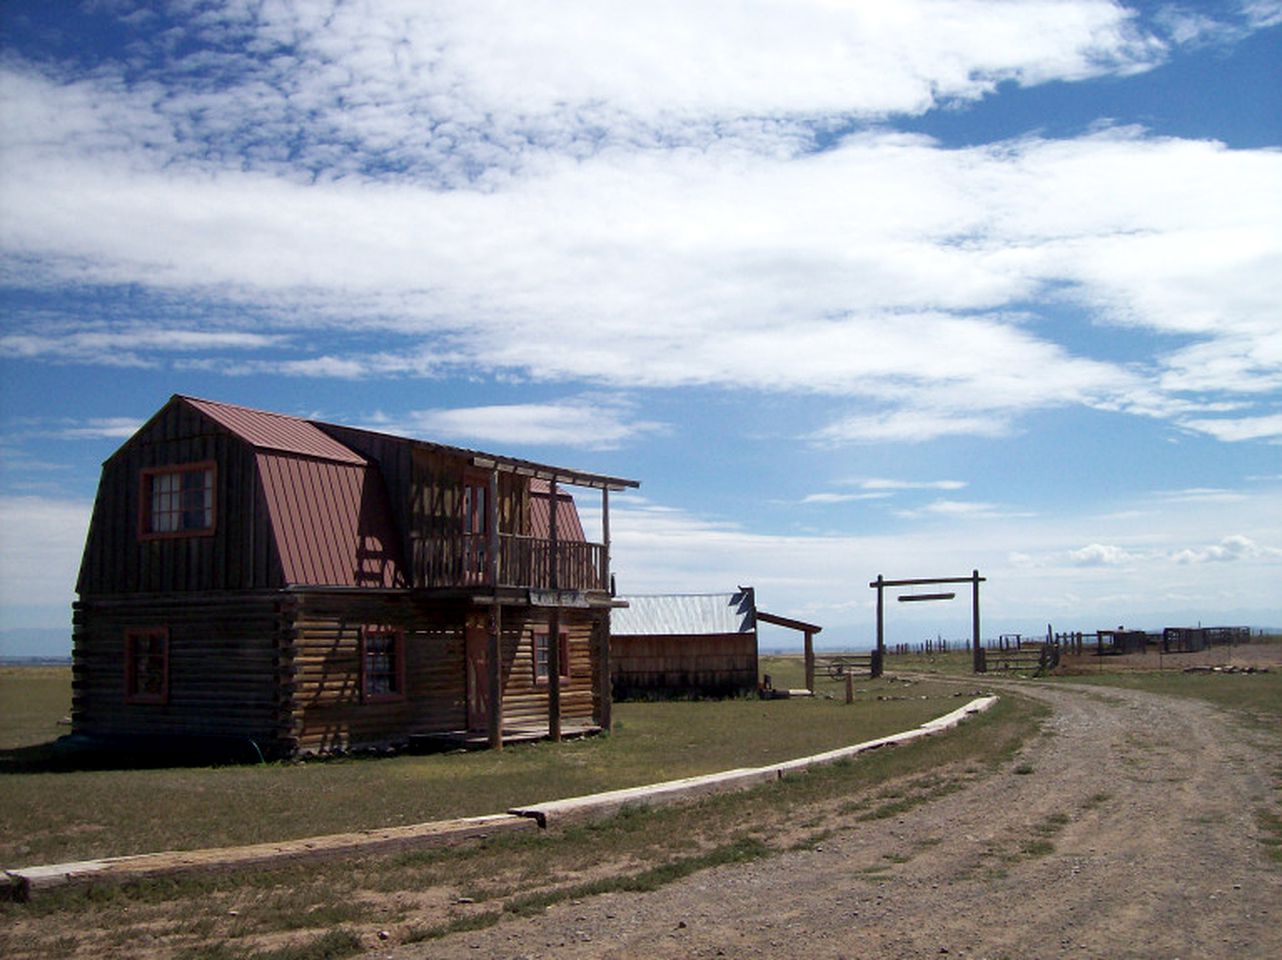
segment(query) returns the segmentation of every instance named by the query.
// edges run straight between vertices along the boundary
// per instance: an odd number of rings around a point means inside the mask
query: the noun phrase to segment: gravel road
[[[1044,732],[1000,772],[893,819],[855,823],[848,816],[819,848],[702,872],[650,894],[611,894],[553,907],[546,914],[432,942],[379,950],[370,956],[404,960],[447,958],[694,958],[1061,958],[1282,958],[1282,869],[1261,842],[1260,811],[1277,811],[1282,763],[1277,732],[1247,728],[1203,702],[1115,689],[1021,683],[1018,690],[1053,707]]]

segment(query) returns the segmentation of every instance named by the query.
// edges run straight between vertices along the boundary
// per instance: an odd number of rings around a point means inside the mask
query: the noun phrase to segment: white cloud
[[[762,607],[820,623],[834,636],[846,629],[866,638],[871,636],[873,595],[865,586],[881,572],[891,579],[921,576],[966,576],[976,567],[987,580],[982,590],[986,634],[1013,618],[1055,621],[1057,628],[1090,629],[1141,613],[1159,618],[1167,611],[1259,610],[1260,623],[1273,623],[1281,613],[1276,585],[1280,550],[1267,544],[1282,543],[1282,520],[1266,522],[1252,539],[1211,534],[1216,526],[1259,517],[1276,498],[1277,490],[1264,490],[1212,513],[1188,510],[1180,504],[1144,498],[1145,510],[1121,510],[1109,516],[1017,515],[983,505],[940,509],[931,524],[883,535],[780,535],[751,530],[743,524],[669,508],[633,494],[610,499],[619,588],[624,593],[713,591],[744,584],[757,586]],[[902,610],[896,607],[892,634],[914,633],[914,617],[952,617],[957,636],[969,631],[969,609],[960,614],[946,605],[929,612]],[[579,503],[587,524],[596,515],[590,497]],[[972,507],[991,514],[975,524]],[[1235,563],[1212,563],[1233,556]]]
[[[1264,416],[1252,417],[1242,417],[1237,419],[1219,418],[1214,419],[1200,418],[1181,420],[1180,425],[1186,428],[1208,434],[1224,441],[1237,442],[1249,440],[1266,439],[1282,442],[1282,413]]]
[[[510,404],[478,407],[414,411],[397,424],[381,423],[378,428],[448,442],[468,441],[520,445],[557,445],[598,449],[611,449],[634,437],[666,430],[665,425],[652,421],[630,419],[627,404],[609,400],[572,399],[552,403]]]
[[[897,515],[908,519],[932,516],[956,519],[993,519],[1035,516],[1029,512],[1011,510],[998,504],[971,501],[937,500],[918,509],[898,511]]]
[[[1094,543],[1079,549],[1070,551],[1069,556],[1073,563],[1082,566],[1114,566],[1136,562],[1140,557],[1118,546]]]
[[[179,328],[157,328],[133,327],[114,329],[88,328],[74,324],[62,324],[51,329],[49,323],[42,323],[39,332],[8,333],[0,336],[0,355],[18,359],[50,359],[118,366],[142,366],[155,362],[146,355],[153,353],[193,353],[214,350],[260,350],[282,343],[284,337],[240,331],[204,331]]]
[[[1245,501],[1248,495],[1239,491],[1222,488],[1206,488],[1188,488],[1180,490],[1164,491],[1157,495],[1166,501],[1174,503],[1225,503]]]
[[[59,500],[38,496],[20,496],[0,495],[0,611],[41,606],[61,608],[70,611],[92,506],[90,502]],[[5,626],[21,626],[25,624],[5,624]]]
[[[893,495],[888,492],[844,493],[826,492],[806,495],[800,502],[804,504],[831,504],[879,499],[884,499]]]
[[[949,480],[927,481],[909,481],[881,478],[871,478],[857,481],[858,486],[868,490],[886,490],[890,491],[909,490],[956,490],[963,489],[968,485],[963,481]]]
[[[438,3],[398,0],[321,7],[285,2],[205,10],[172,33],[135,36],[129,63],[99,65],[95,81],[61,84],[53,103],[40,102],[36,71],[14,71],[4,86],[13,101],[8,124],[79,151],[102,143],[114,150],[211,165],[232,153],[258,169],[288,166],[296,173],[365,173],[372,167],[394,167],[456,183],[501,182],[502,172],[549,148],[581,156],[612,146],[702,145],[727,135],[776,150],[781,119],[911,114],[983,97],[1001,81],[1031,84],[1135,72],[1162,61],[1165,45],[1139,28],[1132,13],[1106,0],[1031,0],[1018,4],[956,0],[847,5],[818,0],[778,0],[576,4],[535,0],[519,6],[490,2]]]
[[[1166,55],[1127,9],[1102,3],[901,3],[892,8],[757,2],[747,18],[738,5],[535,5],[495,18],[484,4],[387,3],[319,11],[280,2],[189,26],[213,45],[205,74],[176,61],[126,76],[109,65],[78,81],[11,59],[0,70],[0,279],[9,285],[132,284],[221,307],[218,322],[48,334],[38,322],[16,315],[0,347],[14,356],[315,377],[432,376],[455,367],[620,388],[717,385],[840,397],[814,439],[830,444],[1012,435],[1027,411],[1080,405],[1171,419],[1221,438],[1272,436],[1272,416],[1248,405],[1282,381],[1275,305],[1282,300],[1282,154],[1107,129],[1067,140],[1027,139],[959,150],[885,130],[848,135],[812,153],[831,118],[913,112],[982,95],[1001,79],[1032,83],[1144,69]],[[1070,347],[1078,324],[1121,324],[1179,338],[1164,352],[1125,366]],[[317,349],[315,331],[351,333],[344,345]],[[1212,421],[1204,416],[1228,395],[1245,401]],[[1040,298],[1046,315],[1019,313]]]
[[[926,442],[948,436],[962,436],[1003,437],[1012,432],[1009,415],[962,415],[944,410],[924,410],[902,409],[871,415],[861,414],[845,417],[826,426],[813,434],[812,439],[820,443],[877,442]]]
[[[90,418],[76,425],[64,427],[57,432],[58,436],[67,439],[123,439],[132,436],[142,425],[142,421],[128,417],[106,417],[102,418]]]
[[[1239,561],[1245,559],[1255,559],[1273,560],[1282,559],[1282,549],[1264,546],[1243,535],[1235,535],[1221,539],[1219,543],[1198,548],[1187,548],[1174,554],[1174,562],[1181,564],[1198,564]]]

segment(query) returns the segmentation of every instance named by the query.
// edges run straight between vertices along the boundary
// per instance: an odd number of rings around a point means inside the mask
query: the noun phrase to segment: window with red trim
[[[404,632],[398,628],[370,626],[363,628],[361,639],[361,683],[362,697],[365,703],[404,699]]]
[[[548,663],[549,655],[548,630],[545,629],[534,633],[534,666],[535,682],[545,684],[548,680]],[[559,633],[559,643],[558,647],[559,661],[559,674],[562,679],[570,679],[570,665],[568,635],[567,630],[561,629]]]
[[[143,469],[141,477],[141,498],[139,532],[142,539],[207,535],[213,533],[215,524],[215,466],[213,461],[195,464]]]
[[[169,646],[168,628],[163,627],[126,628],[125,635],[125,700],[129,703],[143,703],[162,704],[168,701]]]

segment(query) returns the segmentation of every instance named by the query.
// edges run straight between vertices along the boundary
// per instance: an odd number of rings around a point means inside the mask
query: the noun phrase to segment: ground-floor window
[[[169,641],[168,629],[164,627],[134,627],[125,630],[125,701],[131,703],[166,703],[168,699]]]
[[[549,675],[548,669],[549,653],[549,633],[546,628],[535,632],[534,637],[534,669],[536,682],[547,683]],[[570,666],[568,632],[562,628],[559,632],[558,652],[559,656],[559,674],[562,679],[568,679],[570,675]]]
[[[380,626],[367,626],[362,629],[361,644],[361,677],[362,699],[367,702],[398,700],[404,698],[404,632],[399,628]]]

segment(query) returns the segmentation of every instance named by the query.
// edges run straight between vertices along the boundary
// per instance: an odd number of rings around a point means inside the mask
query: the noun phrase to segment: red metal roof
[[[550,539],[550,483],[533,477],[530,481],[530,489],[531,536],[540,539]],[[558,485],[557,508],[557,533],[559,541],[574,542],[586,542],[586,536],[572,495],[563,488]]]
[[[179,397],[184,401],[256,448],[277,451],[349,464],[365,465],[365,459],[334,439],[310,422],[300,418],[190,397]]]
[[[290,585],[372,587],[400,587],[406,584],[398,541],[382,479],[375,467],[263,452],[256,458],[285,582]]]

